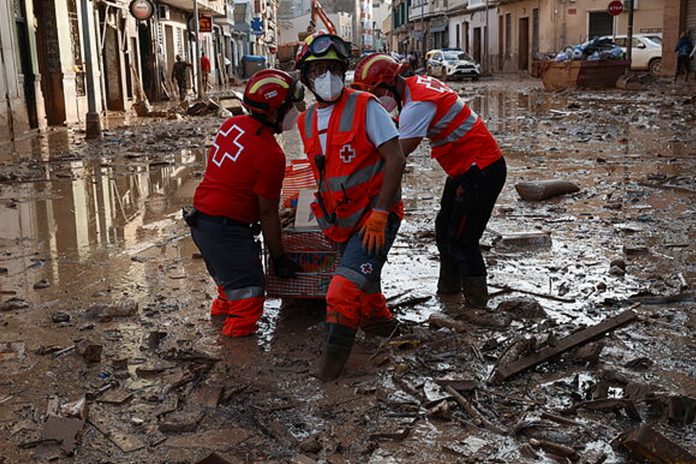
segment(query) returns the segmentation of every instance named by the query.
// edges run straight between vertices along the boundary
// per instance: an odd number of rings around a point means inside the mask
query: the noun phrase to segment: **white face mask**
[[[389,114],[390,113],[397,107],[397,102],[392,96],[386,95],[379,98],[380,102]]]
[[[293,104],[285,115],[282,122],[282,130],[285,131],[291,130],[296,124],[297,119],[299,115],[298,111]]]
[[[327,102],[333,102],[339,98],[344,87],[343,80],[338,76],[328,71],[313,80],[312,84],[314,92],[323,100]]]

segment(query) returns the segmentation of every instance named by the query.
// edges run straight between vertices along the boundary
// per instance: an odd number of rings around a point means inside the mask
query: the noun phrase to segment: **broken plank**
[[[662,464],[696,464],[696,458],[686,450],[657,432],[649,426],[645,424],[626,433],[621,443],[627,449],[632,453],[644,459],[649,463]]]
[[[503,381],[519,373],[536,366],[578,346],[588,342],[607,333],[623,326],[637,319],[637,314],[631,310],[627,310],[616,316],[606,319],[600,323],[577,332],[566,337],[558,341],[556,345],[547,347],[521,359],[497,368],[493,380],[497,382]]]
[[[474,420],[477,425],[482,426],[496,433],[505,435],[507,432],[490,421],[480,412],[462,395],[450,385],[446,385],[445,389],[455,400]]]
[[[646,305],[658,305],[682,302],[693,302],[696,298],[696,292],[684,292],[674,295],[663,295],[665,296],[655,295],[637,296],[629,297],[630,302],[631,301],[639,302]]]
[[[566,298],[553,295],[546,294],[538,292],[524,290],[510,287],[506,285],[502,286],[498,285],[489,284],[489,287],[498,288],[502,290],[499,292],[495,292],[497,294],[501,294],[500,292],[511,293],[518,293],[525,294],[555,301],[567,303],[574,303],[576,300],[573,298]]]

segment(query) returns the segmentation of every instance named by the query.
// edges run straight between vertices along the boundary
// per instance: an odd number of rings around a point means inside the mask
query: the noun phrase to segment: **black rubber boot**
[[[488,301],[488,295],[487,280],[486,276],[471,276],[462,278],[462,287],[465,300],[467,306],[477,308],[486,308]]]
[[[437,289],[437,293],[441,295],[451,295],[459,293],[461,290],[461,286],[460,273],[457,265],[451,258],[440,256],[440,270]]]
[[[324,352],[321,359],[317,377],[323,381],[332,381],[339,377],[349,357],[355,341],[356,331],[340,324],[331,323],[327,323],[327,333]]]
[[[374,319],[366,321],[361,327],[365,334],[371,336],[378,336],[383,337],[398,336],[400,332],[398,321],[394,318],[389,319]]]

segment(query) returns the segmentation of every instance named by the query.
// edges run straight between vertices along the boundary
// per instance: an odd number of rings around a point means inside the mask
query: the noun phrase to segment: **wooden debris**
[[[654,430],[649,426],[644,424],[639,427],[628,432],[624,435],[621,444],[632,453],[636,455],[650,463],[661,464],[696,464],[696,457],[678,445]]]
[[[567,351],[623,326],[633,321],[638,317],[636,313],[631,310],[627,310],[614,317],[609,318],[594,326],[582,330],[557,341],[556,345],[547,347],[521,359],[496,368],[496,372],[492,379],[498,382],[503,381],[519,373],[536,366],[566,352]]]
[[[198,461],[194,464],[232,464],[233,461],[215,452],[213,452],[201,460]]]
[[[466,332],[466,326],[465,324],[450,317],[444,314],[440,313],[432,313],[429,318],[428,321],[429,326],[433,329],[446,328],[459,332]]]
[[[648,305],[658,305],[683,302],[691,302],[696,301],[696,292],[684,292],[674,295],[664,295],[666,296],[655,295],[637,296],[629,297],[629,300]]]
[[[580,458],[578,452],[574,449],[565,445],[560,444],[545,440],[540,440],[532,438],[529,440],[529,444],[534,448],[539,448],[549,453],[569,460],[572,462],[577,462]]]
[[[40,443],[36,452],[36,456],[45,456],[52,451],[55,446],[59,446],[64,455],[70,455],[74,450],[80,437],[84,424],[84,420],[73,418],[67,418],[51,415],[47,419],[41,432]]]
[[[515,183],[515,189],[522,199],[528,201],[538,201],[565,194],[574,193],[580,191],[580,188],[575,184],[569,181],[561,180],[545,180],[541,181],[526,181]]]
[[[405,439],[409,435],[415,424],[419,419],[419,417],[416,417],[402,429],[396,432],[389,432],[375,433],[370,435],[370,440],[382,440],[401,441]]]
[[[96,401],[103,403],[118,404],[122,404],[128,400],[133,396],[132,393],[124,389],[120,389],[114,390],[108,392]]]
[[[71,351],[75,350],[76,346],[77,345],[71,345],[67,347],[54,352],[53,355],[54,358],[56,358],[62,355]]]
[[[519,251],[551,247],[552,241],[550,232],[531,232],[527,233],[516,233],[503,235],[494,241],[494,246],[504,251]]]
[[[81,355],[86,362],[91,363],[96,363],[101,361],[101,357],[103,346],[92,342],[88,340],[82,340],[76,344],[75,348],[77,353]]]
[[[391,311],[396,311],[400,309],[412,307],[428,301],[433,297],[429,296],[425,296],[423,297],[415,297],[407,299],[401,302],[395,304],[391,306]]]
[[[519,293],[529,295],[560,302],[569,303],[574,303],[576,300],[573,298],[566,298],[543,293],[525,290],[514,288],[508,286],[504,286],[489,284],[489,287],[499,288],[502,290],[494,293],[498,295],[505,293]]]
[[[490,421],[477,410],[472,404],[450,385],[449,385],[444,388],[455,400],[472,418],[478,426],[484,427],[498,434],[506,434],[507,432]]]

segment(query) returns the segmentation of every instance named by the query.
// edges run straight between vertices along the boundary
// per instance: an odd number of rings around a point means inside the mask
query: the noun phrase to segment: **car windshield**
[[[662,38],[659,36],[647,36],[646,38],[651,41],[655,43],[656,45],[661,46],[662,44]]]
[[[452,61],[458,60],[465,61],[472,61],[472,58],[468,54],[464,52],[454,51],[446,51],[448,52],[444,52],[444,56],[445,60]]]

